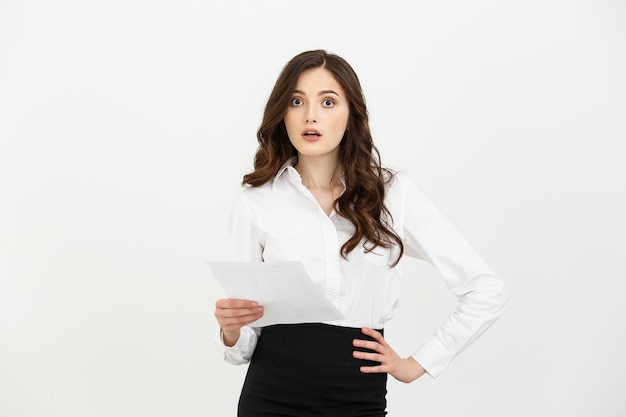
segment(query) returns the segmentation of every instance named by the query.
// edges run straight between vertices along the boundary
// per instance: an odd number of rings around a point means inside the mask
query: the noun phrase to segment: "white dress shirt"
[[[282,167],[273,180],[260,187],[244,187],[235,200],[231,220],[230,254],[233,261],[301,261],[314,282],[322,288],[328,298],[346,318],[328,324],[351,327],[383,328],[397,308],[400,295],[400,268],[389,266],[396,258],[397,251],[378,247],[367,253],[361,244],[350,253],[347,260],[341,257],[340,248],[355,231],[352,223],[333,212],[328,217],[312,194],[303,184],[292,159]],[[470,344],[499,317],[506,302],[505,288],[502,282],[452,225],[439,213],[406,174],[398,171],[387,188],[385,203],[393,218],[393,228],[403,241],[406,255],[428,261],[439,271],[449,290],[457,296],[459,302],[456,309],[430,339],[411,355],[435,378],[451,361],[454,357]],[[240,337],[234,346],[226,347],[219,337],[217,341],[226,361],[233,364],[248,363],[253,353],[262,328],[242,327]]]

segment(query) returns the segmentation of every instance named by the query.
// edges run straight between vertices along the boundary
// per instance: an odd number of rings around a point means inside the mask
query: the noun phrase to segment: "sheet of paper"
[[[252,263],[230,262],[208,262],[209,267],[224,291],[225,295],[229,298],[254,300],[264,307],[264,316],[250,325],[260,327],[276,324],[285,324],[323,322],[338,320],[345,318],[326,297],[321,288],[312,281],[301,262],[256,262]]]

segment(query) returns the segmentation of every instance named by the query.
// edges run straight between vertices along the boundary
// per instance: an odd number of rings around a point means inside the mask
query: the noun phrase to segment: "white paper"
[[[250,326],[261,327],[276,324],[284,324],[326,322],[345,318],[326,297],[322,290],[311,280],[301,262],[256,262],[252,263],[232,262],[208,262],[209,267],[228,298],[252,300],[257,302],[264,307],[264,315]]]

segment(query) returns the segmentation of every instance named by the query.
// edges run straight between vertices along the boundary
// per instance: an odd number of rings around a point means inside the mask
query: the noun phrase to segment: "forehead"
[[[316,94],[320,91],[327,90],[334,90],[341,94],[343,93],[343,89],[340,84],[331,72],[324,68],[314,68],[303,72],[298,78],[295,89],[303,91],[303,92]]]

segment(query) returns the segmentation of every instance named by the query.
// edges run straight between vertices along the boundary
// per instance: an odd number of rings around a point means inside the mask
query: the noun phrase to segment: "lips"
[[[302,132],[302,136],[304,140],[311,141],[316,141],[322,136],[320,132],[314,129],[307,129]]]

